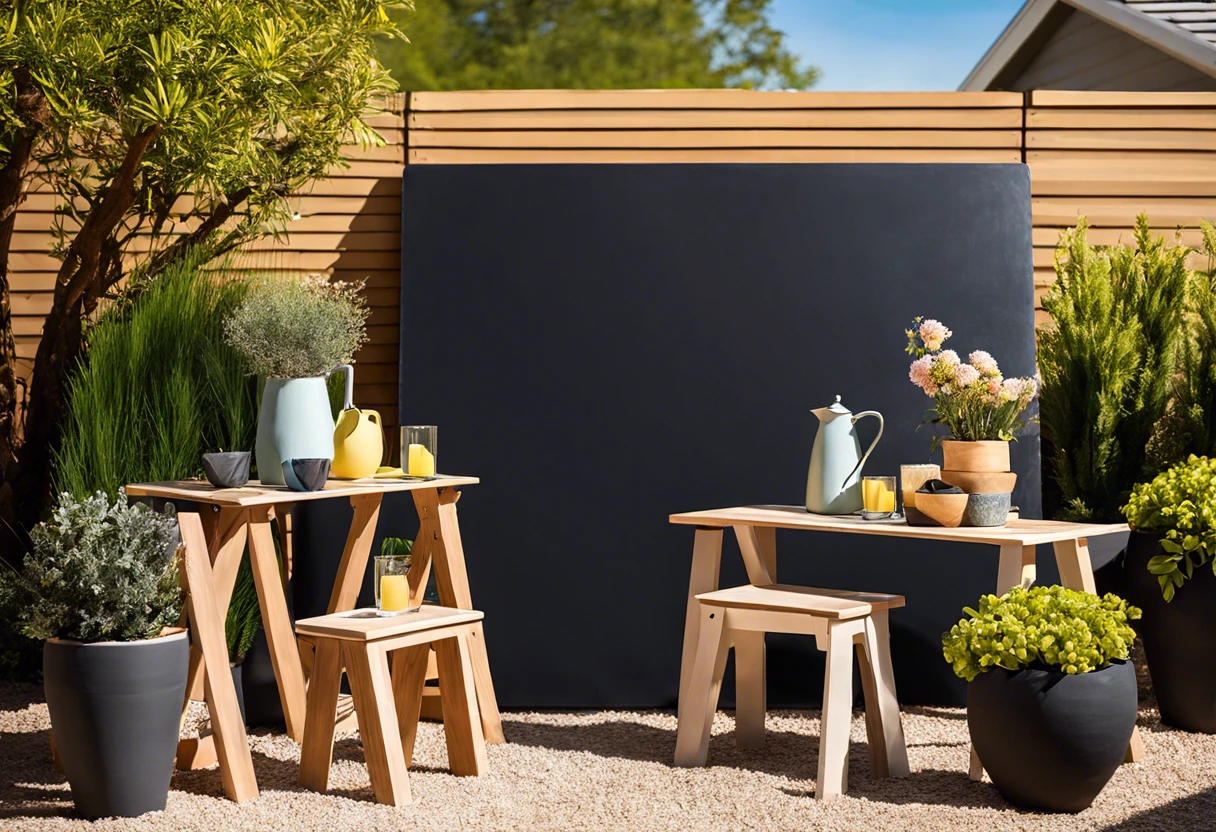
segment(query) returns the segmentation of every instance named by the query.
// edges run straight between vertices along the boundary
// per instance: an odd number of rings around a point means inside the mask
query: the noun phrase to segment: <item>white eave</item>
[[[1014,60],[1058,6],[1070,6],[1134,37],[1212,77],[1216,77],[1216,45],[1171,22],[1158,18],[1127,5],[1121,0],[1028,0],[958,88],[963,91],[981,91],[989,88],[1009,63]],[[1204,3],[1211,6],[1216,15],[1216,3]]]

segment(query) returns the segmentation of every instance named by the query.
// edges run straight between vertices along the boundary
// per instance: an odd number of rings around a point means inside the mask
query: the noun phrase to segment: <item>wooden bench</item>
[[[382,618],[371,608],[298,620],[296,634],[312,638],[316,648],[308,690],[299,784],[314,791],[327,792],[333,749],[335,725],[333,717],[344,667],[349,681],[373,791],[377,802],[390,805],[405,805],[411,802],[407,770],[412,758],[430,650],[434,648],[439,676],[441,703],[451,773],[463,776],[480,776],[486,769],[486,747],[475,688],[469,643],[480,634],[482,612],[426,604],[417,612]]]
[[[771,584],[762,586],[747,585],[698,594],[699,634],[688,690],[679,703],[676,765],[699,766],[706,764],[711,729],[729,650],[738,645],[749,648],[736,654],[738,676],[736,740],[740,747],[762,747],[764,740],[765,682],[762,663],[744,661],[744,656],[761,656],[765,632],[813,635],[826,660],[816,797],[823,800],[841,797],[847,790],[847,764],[852,704],[852,655],[856,644],[863,688],[872,774],[877,777],[908,775],[909,767],[891,665],[887,610],[904,606],[903,596]]]

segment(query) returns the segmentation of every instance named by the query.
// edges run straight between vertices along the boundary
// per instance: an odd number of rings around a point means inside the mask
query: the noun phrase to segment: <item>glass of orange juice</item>
[[[894,476],[864,476],[862,480],[863,512],[863,519],[870,520],[890,519],[896,511],[896,488]]]
[[[382,616],[391,616],[413,611],[410,607],[410,590],[407,576],[411,565],[411,555],[382,555],[375,557],[375,596],[377,613]]]

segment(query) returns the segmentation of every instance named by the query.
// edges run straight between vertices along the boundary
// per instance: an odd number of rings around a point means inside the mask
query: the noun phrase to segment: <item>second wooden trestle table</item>
[[[856,516],[829,516],[813,514],[800,506],[760,505],[672,514],[669,522],[696,527],[688,595],[680,681],[680,700],[684,700],[698,641],[699,623],[696,595],[718,589],[723,533],[728,527],[734,531],[750,584],[761,586],[776,583],[776,529],[787,529],[991,545],[1000,549],[995,592],[1000,595],[1015,586],[1032,586],[1036,577],[1036,545],[1052,544],[1063,586],[1092,593],[1096,591],[1087,538],[1128,531],[1126,524],[1084,524],[1015,518],[1002,527],[970,527],[910,526],[901,521],[866,521]],[[737,730],[751,737],[763,736],[765,647],[761,640],[755,646],[743,645],[745,655],[739,655],[740,645],[736,645]],[[1134,730],[1126,760],[1138,761],[1143,753],[1138,729]],[[972,748],[969,774],[975,780],[983,776],[982,763]],[[847,589],[899,592],[899,587],[847,587]]]

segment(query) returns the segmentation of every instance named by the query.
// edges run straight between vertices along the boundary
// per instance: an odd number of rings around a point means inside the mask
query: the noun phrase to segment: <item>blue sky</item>
[[[955,90],[1021,6],[1023,0],[772,0],[772,23],[787,34],[789,48],[823,71],[815,90],[883,91],[888,90]]]

